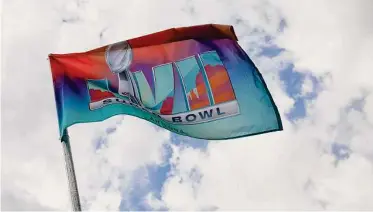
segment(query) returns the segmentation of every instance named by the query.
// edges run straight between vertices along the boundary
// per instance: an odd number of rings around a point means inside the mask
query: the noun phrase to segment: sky
[[[57,117],[48,57],[49,53],[79,52],[127,39],[174,27],[213,23],[233,25],[241,45],[261,72],[279,109],[284,127],[284,131],[224,141],[199,140],[177,135],[138,118],[127,116],[116,116],[102,122],[74,125],[69,131],[82,206],[84,210],[249,210],[257,209],[282,210],[373,210],[373,94],[373,63],[371,50],[373,46],[373,0],[313,0],[236,0],[232,1],[214,0],[164,0],[154,1],[146,0],[111,1],[88,0],[3,0],[1,17],[1,210],[68,210],[70,205],[62,148],[58,138]]]

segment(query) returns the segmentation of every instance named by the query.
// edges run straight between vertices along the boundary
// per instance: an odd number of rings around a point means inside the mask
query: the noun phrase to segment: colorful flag
[[[215,140],[234,138],[282,130],[282,122],[276,106],[261,75],[251,60],[237,42],[237,38],[232,26],[211,24],[178,28],[174,28],[140,37],[116,43],[82,53],[60,54],[49,54],[50,59],[61,137],[66,128],[74,124],[102,121],[115,115],[124,114],[144,119],[173,132],[190,137]]]

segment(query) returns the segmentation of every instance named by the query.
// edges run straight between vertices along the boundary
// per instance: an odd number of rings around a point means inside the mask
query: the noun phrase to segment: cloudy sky
[[[4,0],[2,6],[1,157],[1,210],[66,210],[70,207],[62,148],[58,139],[57,119],[49,64],[47,57],[49,53],[81,52],[104,45],[173,27],[212,23],[233,25],[242,46],[262,73],[282,116],[284,131],[225,141],[207,141],[178,136],[140,119],[127,116],[116,116],[102,122],[77,125],[69,128],[83,210],[175,210],[278,209],[287,210],[294,209],[313,210],[330,209],[373,210],[373,52],[373,0],[233,0],[161,0],[157,1],[129,0]]]

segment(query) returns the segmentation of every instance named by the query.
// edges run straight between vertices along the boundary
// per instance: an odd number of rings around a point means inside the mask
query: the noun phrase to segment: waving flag
[[[101,121],[115,115],[124,114],[135,116],[153,123],[161,127],[182,135],[198,138],[220,140],[282,130],[282,123],[276,106],[261,75],[251,60],[239,45],[232,26],[210,24],[190,27],[175,28],[120,42],[82,53],[60,54],[53,54],[49,55],[51,66],[61,137],[66,128],[74,124]]]

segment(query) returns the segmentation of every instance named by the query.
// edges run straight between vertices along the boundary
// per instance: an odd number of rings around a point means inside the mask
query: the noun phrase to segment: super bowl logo
[[[127,42],[121,42],[108,46],[104,55],[112,74],[105,79],[99,80],[88,80],[87,82],[90,98],[89,109],[95,110],[111,104],[126,104],[134,106],[152,113],[174,124],[194,124],[206,122],[228,117],[234,116],[239,114],[239,107],[228,73],[216,51],[208,51],[194,55],[164,64],[155,65],[148,70],[133,70],[131,64],[133,60],[133,52],[130,46]]]

